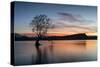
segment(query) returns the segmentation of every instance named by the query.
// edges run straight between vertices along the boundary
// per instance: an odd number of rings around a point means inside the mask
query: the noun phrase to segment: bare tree
[[[51,23],[51,19],[46,16],[45,14],[40,14],[42,15],[38,15],[34,17],[33,16],[32,22],[30,24],[32,28],[32,31],[35,32],[36,36],[37,34],[37,40],[38,42],[40,38],[46,34],[47,34],[48,30],[49,29],[54,27],[55,26]]]
[[[42,36],[45,36],[46,33],[47,35],[48,29],[53,28],[54,28],[54,26],[51,21],[52,20],[45,15],[43,14],[40,15],[38,15],[34,17],[33,18],[30,24],[32,28],[32,31],[36,34],[37,38],[35,45],[37,50],[37,55],[36,62],[37,64],[42,63],[41,60],[41,55],[42,57],[41,50],[39,48],[40,44],[39,41]]]

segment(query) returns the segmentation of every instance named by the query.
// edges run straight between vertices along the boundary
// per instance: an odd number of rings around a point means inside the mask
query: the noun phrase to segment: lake
[[[37,64],[41,64],[56,63],[72,62],[88,61],[95,61],[97,58],[97,40],[54,40],[50,41],[40,41],[41,46],[40,44],[39,49],[38,51],[35,46],[35,41],[15,41],[14,44],[16,45],[14,45],[15,65],[24,65]]]

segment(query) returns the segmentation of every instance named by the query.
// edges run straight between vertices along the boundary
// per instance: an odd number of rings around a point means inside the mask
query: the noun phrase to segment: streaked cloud
[[[72,22],[78,22],[83,24],[84,23],[91,22],[95,22],[92,20],[88,20],[81,15],[71,14],[73,13],[69,13],[65,12],[67,13],[62,12],[58,12],[57,14],[61,17],[59,19],[67,21],[71,23]]]
[[[57,29],[58,28],[63,28],[70,29],[69,33],[70,32],[74,31],[75,33],[75,31],[78,32],[84,32],[82,33],[89,32],[96,32],[97,27],[96,26],[96,22],[95,22],[92,20],[86,20],[86,18],[82,18],[84,17],[80,15],[76,15],[69,13],[58,12],[57,15],[58,13],[59,18],[54,20],[53,21]]]
[[[81,20],[73,15],[69,13],[58,12],[58,15],[60,15],[60,19],[63,20],[65,20],[66,22],[66,20],[70,22],[81,22]]]

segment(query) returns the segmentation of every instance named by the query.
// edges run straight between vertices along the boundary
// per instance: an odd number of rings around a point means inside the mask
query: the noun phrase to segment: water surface
[[[39,52],[36,48],[35,45],[35,41],[15,41],[14,51],[15,53],[15,65],[20,65],[33,64],[37,64],[37,63],[41,64],[56,63],[68,62],[81,61],[93,61],[97,59],[96,55],[97,57],[96,48],[97,50],[96,44],[96,40],[54,40],[56,41],[52,40],[54,41],[40,41],[41,46],[39,46]]]

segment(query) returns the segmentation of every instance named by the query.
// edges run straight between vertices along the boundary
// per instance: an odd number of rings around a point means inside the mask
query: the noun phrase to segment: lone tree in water
[[[36,36],[37,36],[36,45],[37,46],[38,46],[40,38],[46,34],[47,34],[48,30],[49,29],[54,27],[55,26],[51,23],[51,19],[46,16],[47,15],[42,14],[40,15],[36,15],[38,16],[33,17],[32,22],[30,24],[32,28],[32,31],[35,32]]]

